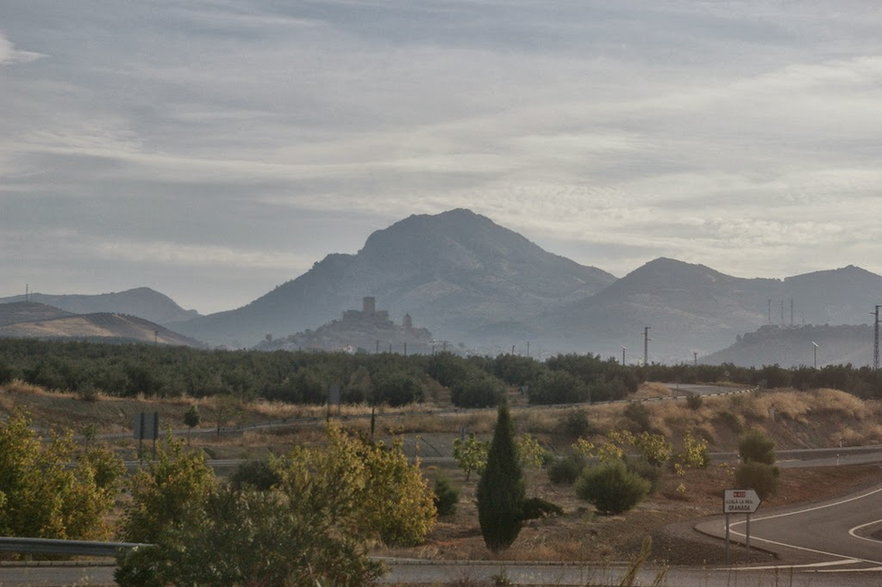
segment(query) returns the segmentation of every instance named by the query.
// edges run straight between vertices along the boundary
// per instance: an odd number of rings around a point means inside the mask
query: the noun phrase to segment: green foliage
[[[708,442],[703,438],[697,437],[688,432],[683,439],[683,447],[677,458],[680,463],[687,468],[700,469],[706,468],[711,460],[708,451]]]
[[[417,377],[403,371],[384,371],[373,376],[374,388],[374,397],[371,403],[380,404],[384,403],[392,406],[399,406],[422,401],[424,392],[423,386]]]
[[[561,430],[564,435],[570,438],[586,437],[596,433],[596,429],[588,419],[586,412],[583,410],[575,409],[567,412],[561,423]]]
[[[488,454],[487,463],[479,482],[477,490],[477,499],[479,522],[486,546],[492,551],[497,552],[510,546],[518,536],[522,525],[522,514],[525,495],[524,482],[515,444],[512,424],[507,406],[503,404],[499,406],[496,426]]]
[[[335,425],[328,428],[328,446],[323,448],[295,447],[287,456],[272,463],[281,478],[280,487],[292,500],[297,499],[322,512],[327,518],[355,536],[362,536],[365,540],[376,538],[389,545],[413,545],[422,541],[436,523],[436,512],[433,492],[420,472],[419,463],[411,465],[398,442],[387,448],[383,443],[349,436]]]
[[[529,434],[521,434],[516,436],[514,440],[519,462],[523,468],[541,468],[547,459],[547,451],[544,449],[536,438]]]
[[[577,480],[575,488],[578,497],[593,504],[599,513],[603,515],[613,515],[627,511],[639,503],[648,493],[650,489],[650,483],[636,474],[628,470],[623,462],[615,460],[592,467],[586,468]]]
[[[186,426],[191,429],[199,425],[201,421],[201,417],[198,410],[197,406],[195,404],[191,404],[187,410],[184,415],[184,422]]]
[[[482,372],[475,372],[451,386],[451,400],[454,405],[461,407],[479,408],[497,405],[503,397],[505,392],[504,384],[499,379]]]
[[[636,429],[635,432],[642,432],[651,430],[651,426],[649,418],[650,416],[648,408],[642,402],[629,402],[625,408],[623,414],[633,425]]]
[[[662,470],[659,465],[655,465],[642,458],[626,458],[624,461],[628,471],[637,475],[649,483],[648,493],[653,494],[657,489],[661,478]]]
[[[489,443],[485,441],[481,441],[477,439],[474,433],[470,433],[467,437],[454,440],[453,447],[453,456],[459,465],[466,473],[466,480],[469,480],[471,472],[474,471],[481,473],[486,465],[489,448]]]
[[[251,489],[259,491],[268,491],[279,483],[281,479],[279,475],[267,461],[249,461],[239,465],[236,470],[230,478],[230,484],[231,488],[237,491],[247,489]]]
[[[632,443],[640,452],[644,460],[649,464],[655,467],[660,467],[666,463],[671,457],[673,453],[673,448],[670,442],[661,434],[645,431],[634,437]]]
[[[439,475],[435,480],[434,491],[434,502],[439,516],[448,516],[455,513],[457,504],[459,499],[459,492],[451,483],[447,477],[443,475]]]
[[[45,443],[31,430],[29,417],[17,411],[0,427],[0,535],[71,539],[83,539],[105,536],[106,529],[102,518],[112,507],[120,488],[119,481],[124,472],[123,463],[109,452],[95,445],[82,451],[76,451],[71,431],[53,435]]]
[[[165,531],[198,523],[198,516],[216,483],[213,471],[206,465],[204,453],[194,450],[188,450],[184,443],[170,434],[157,446],[157,459],[149,463],[146,469],[139,470],[130,479],[132,500],[125,511],[121,531],[124,541],[151,543],[159,541]]]
[[[369,560],[363,546],[355,539],[336,531],[320,513],[305,507],[303,503],[278,492],[237,491],[220,488],[208,495],[201,507],[193,514],[191,523],[170,528],[159,536],[155,548],[142,548],[121,556],[115,578],[122,587],[169,585],[327,585],[358,586],[372,583],[382,574],[382,564]]]
[[[563,515],[563,508],[551,502],[538,497],[532,497],[526,499],[523,504],[522,520],[532,520],[554,515]]]
[[[559,370],[544,371],[529,387],[528,399],[531,404],[559,404],[585,402],[590,400],[589,388],[577,377],[567,371]]]
[[[773,465],[776,460],[774,449],[774,442],[765,435],[761,430],[755,429],[751,429],[743,434],[739,440],[739,456],[742,463],[748,463],[752,462]]]
[[[554,459],[547,467],[547,474],[551,482],[558,485],[572,485],[579,476],[587,464],[586,458],[579,454],[572,453],[565,456]]]
[[[754,489],[759,497],[762,499],[777,493],[779,477],[779,468],[773,465],[756,461],[750,461],[739,464],[735,471],[735,482],[739,489]]]

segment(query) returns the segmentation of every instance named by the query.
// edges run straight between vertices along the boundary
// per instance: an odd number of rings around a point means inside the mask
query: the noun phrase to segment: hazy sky
[[[701,264],[741,277],[779,277],[854,264],[882,274],[882,4],[876,0],[350,0],[0,0],[0,296],[24,293],[101,293],[148,285],[203,313],[238,307],[299,275],[330,252],[356,252],[370,233],[410,214],[468,207],[522,234],[548,250],[621,276],[660,255]]]

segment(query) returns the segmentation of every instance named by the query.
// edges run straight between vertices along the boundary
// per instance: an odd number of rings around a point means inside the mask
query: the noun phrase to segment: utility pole
[[[697,357],[698,353],[697,351],[693,351],[694,361],[694,366],[697,366]]]
[[[644,329],[644,366],[649,366],[648,355],[648,343],[650,340],[648,333],[651,327],[646,326]]]
[[[627,349],[628,348],[623,345],[621,345],[622,355],[622,359],[621,363],[624,367],[626,363],[626,353]]]
[[[880,360],[879,353],[879,313],[880,305],[875,305],[875,309],[874,316],[875,314],[874,335],[874,369],[877,370],[879,369],[879,364]]]

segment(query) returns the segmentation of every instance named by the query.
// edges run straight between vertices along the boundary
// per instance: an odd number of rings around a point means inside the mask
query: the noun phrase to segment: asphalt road
[[[816,578],[817,584],[838,584],[839,578],[851,574],[863,575],[866,585],[882,585],[882,542],[872,536],[873,532],[882,530],[882,485],[875,488],[816,504],[764,513],[759,511],[751,516],[750,527],[751,546],[771,551],[779,555],[786,564],[770,566],[766,570],[807,572]],[[747,531],[746,516],[732,514],[730,528],[732,539],[744,543]],[[695,529],[719,537],[725,537],[725,520],[721,517],[698,524]]]

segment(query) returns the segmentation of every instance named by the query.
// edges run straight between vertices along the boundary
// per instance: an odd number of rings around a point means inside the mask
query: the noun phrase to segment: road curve
[[[758,512],[752,516],[750,525],[751,545],[775,552],[788,563],[767,568],[779,570],[783,568],[801,571],[807,571],[824,576],[834,585],[833,576],[842,573],[859,573],[865,575],[869,584],[882,584],[882,542],[872,537],[872,533],[882,528],[882,485],[841,497],[818,503],[774,511],[765,514]],[[696,525],[696,530],[722,538],[725,536],[725,519],[720,517]],[[733,540],[744,542],[746,531],[746,516],[733,515],[730,529]]]

